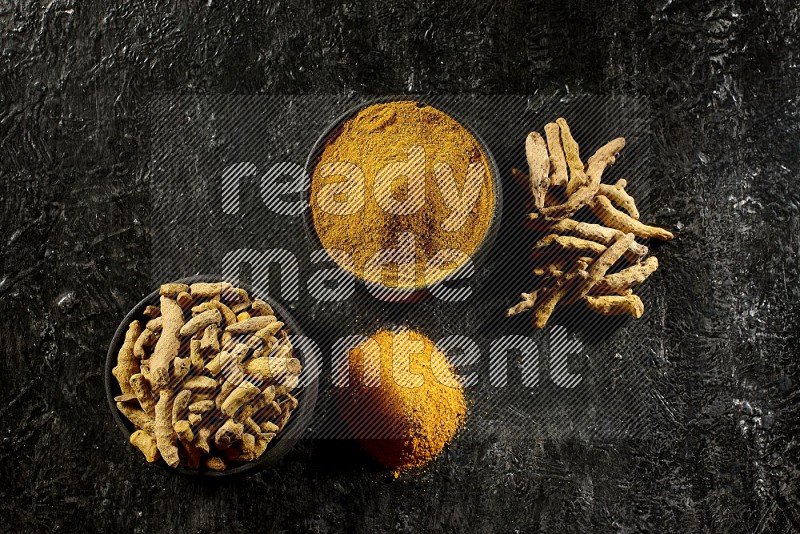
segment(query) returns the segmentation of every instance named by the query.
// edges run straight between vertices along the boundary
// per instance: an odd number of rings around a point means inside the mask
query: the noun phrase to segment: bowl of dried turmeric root
[[[206,276],[197,276],[162,285],[133,308],[118,327],[108,351],[105,376],[108,401],[117,424],[131,445],[142,454],[147,462],[165,465],[183,474],[213,477],[249,474],[280,459],[296,442],[307,425],[316,401],[316,381],[302,383],[303,357],[292,345],[290,335],[303,335],[294,319],[277,303],[263,295],[254,295],[250,289]]]

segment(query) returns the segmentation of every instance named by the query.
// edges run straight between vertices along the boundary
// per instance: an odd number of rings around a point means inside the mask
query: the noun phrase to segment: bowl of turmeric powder
[[[313,412],[317,393],[316,381],[303,378],[304,356],[292,346],[292,336],[303,336],[297,322],[278,303],[242,284],[237,286],[214,277],[202,275],[163,284],[137,304],[122,321],[111,342],[106,360],[105,381],[107,397],[115,421],[131,445],[141,453],[147,462],[166,466],[181,474],[216,478],[250,474],[277,461],[293,447],[306,427]]]
[[[309,156],[306,165],[311,180],[307,198],[310,208],[306,213],[306,227],[313,242],[324,249],[335,263],[356,280],[381,293],[381,299],[403,301],[416,300],[428,294],[435,284],[469,275],[485,256],[499,225],[502,195],[498,168],[489,150],[477,133],[449,114],[422,100],[379,99],[353,108],[338,119],[321,135]]]

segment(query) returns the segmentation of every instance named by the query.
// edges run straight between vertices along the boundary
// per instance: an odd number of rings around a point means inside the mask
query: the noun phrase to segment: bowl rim
[[[180,466],[171,468],[160,457],[155,463],[168,470],[185,476],[212,479],[240,477],[255,473],[277,462],[290,451],[301,438],[313,415],[318,393],[318,379],[314,378],[307,384],[303,385],[299,397],[300,403],[284,429],[276,436],[274,443],[257,459],[224,471],[196,470]],[[118,354],[130,323],[136,319],[142,319],[145,307],[158,301],[160,290],[157,288],[142,299],[127,313],[118,326],[110,343],[106,357],[104,378],[107,401],[115,422],[128,442],[134,426],[124,418],[116,406],[114,397],[120,393],[119,385],[112,373],[112,369],[116,364]],[[265,301],[275,310],[294,335],[305,336],[295,318],[271,296],[258,295],[255,297]],[[225,277],[199,274],[174,280],[175,283],[217,282],[225,281]],[[252,285],[240,282],[233,285],[243,288],[253,295]]]
[[[367,107],[378,104],[396,102],[413,102],[432,107],[447,115],[468,131],[476,140],[488,162],[491,182],[493,186],[494,205],[491,220],[480,242],[469,257],[470,262],[465,262],[446,277],[434,283],[418,287],[406,287],[390,288],[359,277],[341,266],[329,256],[328,257],[343,273],[357,284],[370,290],[377,290],[386,295],[385,299],[390,302],[409,303],[417,302],[430,296],[430,288],[451,278],[458,278],[470,264],[476,269],[485,262],[493,245],[501,224],[503,199],[502,182],[499,167],[487,144],[477,131],[468,123],[462,120],[460,114],[449,109],[446,102],[438,102],[437,98],[447,98],[448,95],[388,95],[368,98],[362,102],[349,107],[327,126],[318,137],[307,157],[305,167],[308,178],[308,185],[304,196],[307,208],[302,216],[307,238],[313,248],[325,250],[315,229],[311,207],[311,185],[318,160],[324,149],[326,140],[338,127]]]

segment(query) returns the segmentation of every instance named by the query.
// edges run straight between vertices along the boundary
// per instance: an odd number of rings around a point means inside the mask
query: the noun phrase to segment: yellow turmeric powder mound
[[[478,248],[492,223],[495,202],[490,163],[476,138],[452,117],[433,107],[410,101],[398,101],[368,106],[334,130],[324,144],[312,177],[310,202],[314,227],[323,247],[332,252],[331,257],[343,268],[362,279],[381,286],[405,289],[421,288],[441,280],[462,265]]]
[[[408,469],[421,466],[436,457],[453,438],[464,422],[466,414],[466,404],[462,387],[445,355],[436,348],[431,340],[419,333],[407,330],[392,331],[381,330],[348,351],[348,385],[340,389],[338,398],[343,418],[364,447],[379,463],[392,470],[395,476]]]

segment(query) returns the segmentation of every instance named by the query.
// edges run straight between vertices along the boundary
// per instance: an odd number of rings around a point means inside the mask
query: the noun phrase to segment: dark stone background
[[[798,289],[800,130],[800,10],[791,2],[562,2],[334,3],[196,2],[96,2],[6,0],[0,7],[0,168],[2,177],[0,321],[0,518],[3,530],[162,531],[322,531],[449,530],[788,531],[800,530],[798,471],[800,440]],[[145,469],[136,453],[121,446],[105,402],[102,383],[105,348],[120,318],[149,288],[149,197],[144,107],[153,93],[405,93],[585,93],[640,96],[649,99],[653,114],[653,189],[649,198],[655,221],[680,231],[680,239],[657,252],[664,269],[651,284],[664,318],[661,358],[652,358],[647,375],[664,409],[646,437],[603,442],[522,440],[503,424],[464,434],[430,472],[394,481],[354,454],[346,441],[305,441],[277,467],[236,483],[202,485],[158,469]]]

